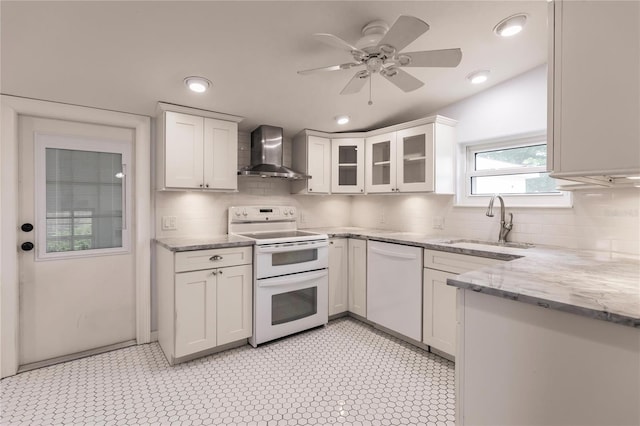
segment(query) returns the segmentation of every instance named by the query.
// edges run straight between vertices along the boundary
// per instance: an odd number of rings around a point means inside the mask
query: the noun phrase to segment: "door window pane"
[[[475,176],[471,178],[472,186],[472,194],[477,195],[510,194],[543,194],[558,193],[555,180],[549,176],[549,173],[524,173],[520,174],[512,174],[492,176]]]
[[[122,154],[53,148],[46,148],[46,253],[123,247],[122,229],[123,225],[123,181]]]

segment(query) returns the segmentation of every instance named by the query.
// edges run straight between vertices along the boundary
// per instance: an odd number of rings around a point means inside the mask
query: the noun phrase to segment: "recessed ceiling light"
[[[194,76],[185,77],[184,81],[187,87],[191,90],[198,93],[202,93],[206,91],[211,86],[211,82],[206,78]]]
[[[342,125],[349,123],[350,119],[350,117],[345,115],[341,116],[334,117],[337,123],[337,124]]]
[[[512,36],[521,32],[526,22],[527,18],[527,14],[523,13],[518,13],[520,14],[513,15],[500,21],[494,28],[494,32],[498,35],[504,37],[508,37]]]
[[[486,82],[491,71],[487,70],[478,70],[468,74],[466,78],[473,84],[480,84]]]

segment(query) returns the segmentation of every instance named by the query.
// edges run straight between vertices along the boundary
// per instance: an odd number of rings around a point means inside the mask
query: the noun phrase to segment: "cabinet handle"
[[[212,273],[212,275],[215,275],[213,276],[217,275],[217,271],[215,270],[213,270]]]
[[[203,186],[203,184],[199,184],[199,187],[202,188]]]
[[[209,258],[210,261],[218,261],[223,259],[223,257],[219,255],[215,255]]]
[[[332,245],[335,243],[332,241],[330,241],[330,244]]]
[[[361,194],[363,191],[363,189],[360,189]]]
[[[205,187],[208,188],[209,188],[209,184],[206,184]]]
[[[221,269],[220,271],[219,269],[218,274],[222,275],[223,273]]]
[[[313,191],[312,190],[312,188],[309,188],[309,192]]]

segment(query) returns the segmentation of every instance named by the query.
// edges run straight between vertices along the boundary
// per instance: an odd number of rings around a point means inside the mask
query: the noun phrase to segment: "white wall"
[[[507,200],[507,211],[514,213],[514,227],[508,238],[512,241],[560,246],[571,248],[594,249],[612,252],[640,254],[640,189],[610,189],[575,192],[573,209],[509,208]],[[434,113],[458,120],[458,142],[470,142],[532,133],[546,128],[546,66],[542,66]],[[498,240],[499,219],[486,217],[485,208],[455,207],[453,196],[441,196],[425,194],[399,195],[354,196],[351,212],[351,225],[488,240]],[[444,216],[445,225],[443,230],[433,229],[433,219]]]

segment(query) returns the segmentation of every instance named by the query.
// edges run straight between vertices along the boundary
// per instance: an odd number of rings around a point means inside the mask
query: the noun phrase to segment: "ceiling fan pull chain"
[[[373,103],[371,98],[372,88],[371,90],[372,84],[372,79],[370,76],[369,81],[369,98],[368,105],[372,105]]]

